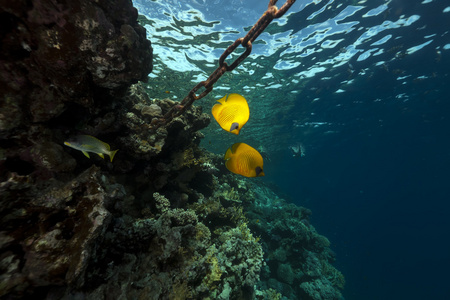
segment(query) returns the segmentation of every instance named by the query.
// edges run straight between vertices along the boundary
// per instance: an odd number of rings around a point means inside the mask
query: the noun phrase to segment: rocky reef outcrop
[[[70,109],[70,104],[75,103],[87,109],[94,109],[101,95],[108,106],[108,94],[127,89],[130,83],[145,80],[152,67],[152,49],[146,37],[145,29],[137,24],[137,12],[129,0],[101,1],[84,1],[80,0],[68,1],[37,0],[29,1],[17,0],[13,2],[3,1],[0,8],[1,23],[0,30],[1,47],[0,56],[0,88],[3,100],[1,104],[0,132],[4,138],[7,132],[33,123],[49,121]]]
[[[264,188],[229,173],[222,164],[222,158],[200,148],[201,130],[209,124],[211,118],[198,107],[192,107],[168,124],[155,130],[149,125],[154,118],[159,118],[177,103],[169,99],[151,99],[138,81],[145,81],[152,68],[152,49],[144,29],[137,22],[137,13],[129,0],[19,1],[0,3],[0,247],[0,299],[282,299],[339,299],[344,277],[331,265],[333,256],[326,238],[318,235],[308,221],[309,211],[286,203]],[[66,139],[77,134],[93,135],[118,150],[113,162],[92,154],[89,160],[80,151],[64,146]]]
[[[267,187],[260,185],[251,187],[249,192],[253,201],[246,202],[247,217],[250,221],[249,228],[256,234],[260,236],[263,249],[266,249],[266,263],[263,269],[261,279],[261,286],[265,288],[272,288],[280,292],[289,299],[338,299],[342,297],[340,291],[344,288],[345,280],[343,275],[332,264],[335,260],[335,254],[330,248],[330,243],[327,238],[317,233],[309,220],[311,213],[309,209],[291,204],[276,195]]]

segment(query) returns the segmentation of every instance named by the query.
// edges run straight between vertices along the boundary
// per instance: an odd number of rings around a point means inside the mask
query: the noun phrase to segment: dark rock
[[[105,96],[98,97],[98,95],[110,95],[110,100],[120,96],[131,84],[141,80],[145,81],[152,68],[152,49],[144,28],[137,23],[137,12],[130,0],[96,1],[77,0],[71,1],[35,0],[29,1],[0,1],[0,93],[3,97],[0,101],[0,139],[9,139],[19,131],[25,132],[34,123],[51,122],[76,104],[87,108],[93,112],[112,104],[104,103]],[[51,136],[48,142],[55,142],[55,137]],[[34,143],[30,137],[29,144]]]
[[[28,198],[26,193],[16,193],[20,196],[14,200],[6,217],[2,218],[1,227],[9,231],[1,234],[1,250],[8,250],[3,254],[2,277],[2,287],[0,295],[10,294],[31,294],[36,287],[59,285],[81,286],[84,281],[84,273],[95,249],[102,238],[111,219],[111,215],[105,208],[108,197],[101,181],[101,171],[94,166],[81,174],[76,178],[61,186],[55,182],[43,191],[39,197]],[[3,188],[12,189],[11,185]]]

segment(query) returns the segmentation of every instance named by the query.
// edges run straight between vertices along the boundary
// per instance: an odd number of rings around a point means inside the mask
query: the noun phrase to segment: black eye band
[[[239,123],[235,122],[231,124],[230,131],[232,131],[239,128]]]
[[[258,176],[262,171],[263,173],[263,169],[262,168],[258,166],[258,167],[255,168],[256,176]]]

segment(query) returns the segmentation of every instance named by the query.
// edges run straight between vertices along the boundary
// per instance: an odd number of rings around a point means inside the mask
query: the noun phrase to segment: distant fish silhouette
[[[243,126],[245,125],[249,118],[249,108],[246,99],[242,96],[238,94],[233,93],[223,97],[219,100],[216,100],[220,103],[215,104],[212,108],[212,113],[215,119],[223,129],[234,134],[238,135]]]
[[[98,155],[103,158],[105,153],[110,157],[111,163],[115,155],[118,150],[110,151],[110,145],[92,136],[88,135],[80,135],[63,143],[66,144],[65,145],[77,150],[81,151],[86,157],[90,158],[88,152],[94,153]]]
[[[263,159],[260,153],[255,149],[248,145],[244,143],[234,143],[232,147],[227,150],[224,159],[226,160],[225,165],[229,171],[238,174],[242,175],[246,177],[254,177],[265,176],[263,169]]]

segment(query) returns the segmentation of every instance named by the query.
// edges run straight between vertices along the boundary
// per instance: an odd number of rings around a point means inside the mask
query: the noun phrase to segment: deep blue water
[[[448,215],[450,194],[448,186],[449,179],[448,168],[450,164],[448,134],[440,122],[424,123],[419,116],[408,116],[396,121],[405,123],[389,130],[372,128],[370,136],[357,129],[344,133],[339,137],[323,142],[315,152],[297,161],[288,157],[288,153],[274,162],[276,166],[272,171],[276,182],[284,192],[290,194],[296,203],[309,207],[314,211],[313,223],[319,231],[330,239],[338,256],[337,264],[347,277],[347,288],[346,299],[448,299],[450,292],[447,284],[450,261],[450,244],[447,238],[450,226]]]
[[[450,230],[450,172],[450,142],[449,135],[450,93],[448,75],[425,84],[417,83],[406,105],[379,108],[374,104],[333,113],[333,109],[324,104],[329,118],[336,118],[335,122],[346,121],[353,124],[336,134],[315,139],[304,157],[294,159],[288,150],[280,152],[266,169],[269,179],[276,183],[283,192],[289,194],[295,203],[311,208],[313,212],[312,222],[320,232],[329,238],[338,257],[336,265],[346,275],[347,283],[344,293],[346,299],[450,299],[450,288],[448,284],[450,261],[450,242],[448,238]],[[395,85],[386,81],[382,90],[378,88],[379,81],[375,79],[360,84],[357,89],[343,97],[328,95],[330,103],[349,101],[364,95],[364,90],[374,93],[374,97],[387,97]],[[449,58],[436,66],[436,71],[448,74]]]
[[[243,93],[249,102],[251,117],[239,136],[226,135],[214,121],[205,132],[204,146],[211,151],[222,154],[232,143],[245,141],[265,154],[265,177],[256,179],[272,184],[277,191],[296,204],[310,208],[313,212],[312,223],[320,233],[329,238],[337,257],[336,266],[346,277],[345,300],[436,299],[450,299],[449,277],[450,261],[450,124],[450,2],[443,0],[396,0],[342,1],[298,0],[286,16],[271,25],[254,46],[253,53],[236,71],[221,78],[210,95],[199,103],[208,113],[215,100],[230,92]],[[179,100],[199,81],[207,78],[217,65],[218,57],[231,42],[245,34],[266,8],[268,1],[213,0],[159,1],[134,0],[139,12],[148,18],[147,30],[155,52],[154,70],[147,87],[151,97],[165,97],[164,91],[170,91],[172,99]],[[289,148],[300,143],[305,147],[305,157],[293,157]]]

